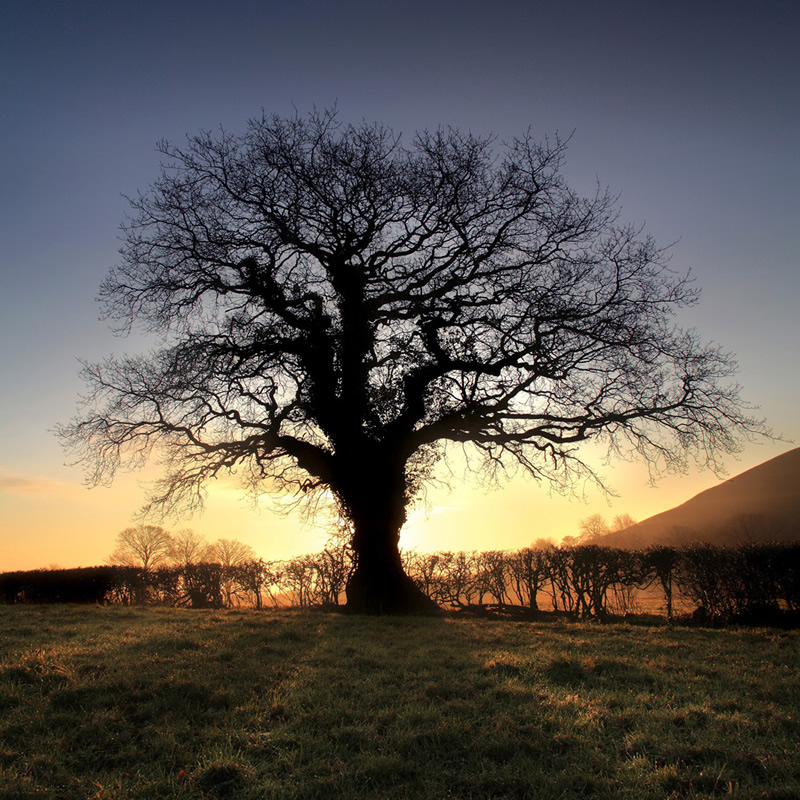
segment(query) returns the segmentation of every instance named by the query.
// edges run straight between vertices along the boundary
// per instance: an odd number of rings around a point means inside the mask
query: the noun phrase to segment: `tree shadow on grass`
[[[725,672],[711,674],[706,668],[706,644],[689,639],[676,663],[665,663],[665,654],[676,650],[675,632],[661,626],[651,629],[572,624],[538,625],[522,620],[461,619],[343,619],[324,626],[315,653],[291,687],[284,704],[296,710],[286,727],[294,753],[315,752],[316,756],[292,761],[291,775],[302,777],[290,797],[322,797],[327,790],[339,796],[422,797],[499,797],[578,796],[662,798],[678,787],[695,797],[713,797],[721,791],[775,792],[800,790],[800,772],[790,755],[775,756],[782,742],[766,742],[758,732],[759,719],[738,708],[728,719],[712,710],[727,689]],[[754,759],[773,759],[778,772],[753,772]],[[797,747],[781,732],[783,746]]]
[[[656,691],[661,683],[656,673],[651,669],[646,669],[626,661],[614,659],[577,659],[573,657],[557,657],[542,671],[545,679],[555,685],[570,688],[581,687],[599,689],[608,688],[647,691]]]
[[[133,798],[197,796],[197,790],[219,797],[226,782],[215,780],[230,766],[230,774],[255,775],[253,768],[237,759],[245,737],[275,689],[290,676],[295,663],[306,654],[317,633],[317,620],[289,614],[213,613],[151,610],[86,609],[78,620],[69,610],[52,609],[52,619],[69,618],[79,632],[62,643],[48,633],[41,646],[35,634],[9,641],[10,656],[0,660],[0,752],[4,753],[0,797],[64,798],[98,796],[98,786],[117,787],[110,793]]]
[[[533,624],[527,621],[457,618],[357,617],[315,613],[175,612],[120,617],[118,628],[93,639],[92,623],[62,646],[32,647],[0,666],[0,757],[10,792],[0,797],[85,798],[107,786],[107,796],[241,798],[459,798],[577,796],[659,798],[676,791],[709,798],[717,791],[706,777],[713,771],[746,795],[800,789],[796,752],[798,722],[774,702],[796,707],[798,638],[749,637],[756,664],[770,657],[783,659],[770,685],[720,698],[731,673],[692,666],[734,635],[720,632],[713,641],[691,631],[627,629],[573,624]],[[772,708],[773,722],[755,716],[746,704],[754,699]]]

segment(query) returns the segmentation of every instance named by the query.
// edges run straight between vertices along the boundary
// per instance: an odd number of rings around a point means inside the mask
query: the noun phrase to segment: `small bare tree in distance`
[[[117,547],[110,557],[111,562],[119,565],[140,567],[145,570],[150,570],[166,564],[170,559],[173,548],[173,539],[170,533],[160,526],[141,524],[137,526],[126,528],[117,535]]]
[[[235,539],[222,538],[209,545],[205,553],[205,557],[209,560],[217,562],[224,567],[233,567],[256,559],[256,554],[252,547]]]
[[[250,546],[235,539],[221,538],[210,545],[205,552],[205,558],[210,561],[218,563],[222,568],[221,575],[221,589],[224,595],[226,605],[231,606],[235,597],[241,601],[240,568],[248,562],[254,563],[257,555]]]
[[[172,550],[170,554],[171,560],[177,565],[184,567],[188,565],[195,564],[205,560],[208,548],[208,544],[205,539],[201,535],[190,529],[184,529],[173,534],[172,539]]]
[[[595,513],[580,521],[579,527],[580,533],[575,543],[588,543],[594,541],[610,532],[609,526],[604,516],[598,513]]]
[[[610,531],[615,532],[620,532],[629,528],[636,524],[636,521],[629,513],[625,512],[621,514],[615,515],[610,526]]]
[[[78,417],[60,430],[69,448],[88,466],[90,483],[109,482],[121,464],[163,458],[165,477],[150,498],[150,508],[169,512],[199,504],[209,479],[235,472],[255,494],[295,492],[298,496],[330,498],[349,523],[356,565],[347,585],[347,608],[364,612],[428,610],[434,606],[404,572],[398,542],[409,504],[419,498],[437,463],[457,452],[467,454],[469,467],[491,483],[518,469],[567,492],[579,477],[598,478],[579,453],[581,442],[601,441],[613,452],[634,451],[648,463],[654,476],[685,466],[690,458],[716,469],[720,454],[736,450],[743,435],[763,429],[740,401],[732,357],[675,324],[675,314],[698,299],[689,277],[670,268],[667,252],[635,226],[620,224],[616,197],[601,189],[584,198],[570,188],[561,173],[566,144],[558,138],[535,141],[529,133],[506,144],[451,129],[419,132],[405,140],[381,124],[346,125],[330,110],[286,119],[261,115],[241,135],[200,133],[182,147],[161,143],[165,166],[150,190],[131,199],[133,216],[125,226],[121,261],[100,288],[104,314],[125,330],[138,323],[162,338],[160,350],[84,366],[90,395]]]

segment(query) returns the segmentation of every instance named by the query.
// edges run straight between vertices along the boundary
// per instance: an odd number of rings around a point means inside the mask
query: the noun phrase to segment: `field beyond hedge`
[[[617,798],[800,798],[800,631],[677,628],[552,622],[525,622],[453,616],[440,618],[360,618],[306,611],[231,611],[110,607],[0,606],[0,799],[242,798]]]

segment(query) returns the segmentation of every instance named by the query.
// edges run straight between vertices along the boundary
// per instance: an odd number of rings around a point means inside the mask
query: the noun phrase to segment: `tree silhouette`
[[[117,535],[117,547],[110,557],[111,562],[118,565],[140,567],[146,571],[166,565],[171,558],[174,546],[172,535],[160,526],[142,524],[124,529]]]
[[[579,534],[572,536],[569,535],[562,538],[562,543],[567,546],[575,546],[583,544],[595,543],[599,539],[606,535],[610,531],[607,521],[603,515],[596,513],[581,520],[579,524]]]
[[[291,491],[310,497],[325,492],[350,524],[356,565],[347,585],[348,608],[369,612],[423,610],[431,605],[404,572],[397,544],[408,504],[418,498],[436,463],[456,450],[467,454],[469,467],[491,481],[516,468],[563,489],[592,472],[575,447],[586,440],[602,440],[613,449],[634,448],[657,473],[684,465],[689,455],[712,467],[719,453],[735,449],[739,435],[758,426],[744,411],[735,388],[726,383],[734,367],[728,355],[673,325],[673,314],[698,297],[687,277],[669,270],[666,253],[638,229],[617,223],[616,199],[604,190],[583,198],[568,187],[560,172],[566,143],[522,137],[506,145],[451,129],[417,133],[407,144],[382,124],[344,125],[332,111],[287,119],[263,116],[250,122],[244,135],[201,133],[182,148],[163,142],[164,168],[149,191],[132,199],[133,217],[125,224],[122,260],[100,287],[105,315],[126,330],[136,323],[161,336],[164,345],[153,353],[85,365],[84,376],[91,390],[83,411],[60,432],[89,467],[89,482],[110,481],[120,464],[161,456],[167,469],[148,506],[167,512],[201,503],[204,484],[220,474],[237,473],[254,493]]]
[[[205,548],[204,555],[205,559],[218,562],[224,567],[231,567],[238,566],[248,561],[255,560],[256,555],[252,547],[237,540],[222,538]]]
[[[177,565],[183,567],[200,562],[204,560],[208,545],[204,538],[191,529],[183,529],[172,535],[172,547],[170,555],[171,561]]]

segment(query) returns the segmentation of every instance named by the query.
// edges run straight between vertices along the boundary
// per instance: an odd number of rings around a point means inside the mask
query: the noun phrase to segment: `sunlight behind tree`
[[[381,124],[345,125],[328,111],[285,119],[263,116],[250,122],[244,135],[201,133],[182,148],[163,142],[164,169],[149,191],[132,199],[133,217],[126,225],[121,264],[110,272],[100,291],[105,315],[125,331],[138,324],[162,337],[162,347],[148,355],[114,358],[84,367],[90,394],[80,417],[60,431],[97,484],[110,481],[122,463],[140,465],[153,456],[165,459],[165,476],[150,499],[149,508],[172,513],[201,504],[205,485],[219,474],[237,473],[252,493],[283,491],[310,501],[329,497],[349,524],[357,564],[346,589],[350,609],[372,612],[433,610],[433,605],[404,572],[397,542],[410,505],[419,500],[437,465],[457,454],[491,486],[520,471],[567,493],[577,480],[600,480],[576,446],[596,440],[613,452],[635,452],[655,476],[684,468],[691,459],[710,467],[763,425],[750,417],[730,379],[736,367],[729,354],[673,324],[675,314],[698,299],[689,277],[670,268],[668,252],[636,227],[619,223],[616,197],[601,187],[585,198],[572,191],[561,174],[567,143],[556,137],[538,143],[528,133],[505,145],[451,128],[419,132],[407,142]]]

